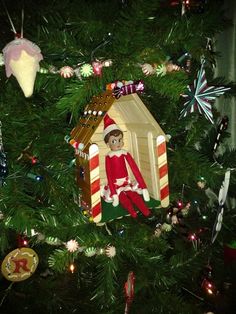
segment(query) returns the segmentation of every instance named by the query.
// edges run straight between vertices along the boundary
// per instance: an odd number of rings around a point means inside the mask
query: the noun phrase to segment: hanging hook
[[[12,28],[13,33],[14,31],[15,37],[17,33],[12,20],[6,6],[5,2],[2,0],[3,5],[5,9],[7,15],[11,26]]]
[[[22,17],[21,26],[21,31],[20,38],[23,38],[23,32],[24,18],[24,8],[22,8],[22,14],[21,19]]]
[[[103,47],[108,44],[111,40],[111,35],[113,34],[109,33],[107,34],[107,38],[103,38],[103,40],[91,53],[91,61],[94,61],[94,55],[97,50],[102,47]]]

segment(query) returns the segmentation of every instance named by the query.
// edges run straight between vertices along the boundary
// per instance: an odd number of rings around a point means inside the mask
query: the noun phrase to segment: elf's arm
[[[142,189],[146,188],[146,185],[142,175],[136,163],[133,158],[130,154],[130,153],[127,152],[127,155],[125,156],[128,163],[132,171],[134,176],[138,183],[140,188]]]
[[[105,159],[105,165],[106,173],[108,184],[110,191],[110,195],[113,199],[113,206],[118,206],[119,204],[119,200],[114,183],[114,181],[112,175],[112,167],[111,158],[108,156],[106,156]]]

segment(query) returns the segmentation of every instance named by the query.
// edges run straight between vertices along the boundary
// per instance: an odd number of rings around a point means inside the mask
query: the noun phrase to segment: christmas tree
[[[232,313],[235,308],[235,231],[234,207],[230,201],[234,196],[235,187],[236,151],[226,143],[230,135],[227,116],[221,114],[215,104],[216,96],[219,100],[235,96],[235,85],[224,78],[214,76],[216,62],[220,62],[220,53],[214,45],[216,36],[232,25],[225,15],[221,1],[167,1],[161,0],[65,1],[9,1],[1,2],[1,54],[0,82],[1,86],[0,107],[0,231],[1,267],[0,313],[149,313]],[[103,223],[96,223],[89,204],[84,201],[85,193],[80,183],[90,175],[78,158],[86,155],[86,144],[94,144],[91,140],[79,142],[72,130],[86,127],[82,122],[86,115],[102,121],[105,113],[97,109],[87,113],[86,108],[93,98],[107,92],[114,101],[121,101],[123,97],[136,94],[165,134],[168,170],[169,202],[165,206],[160,201],[147,203],[151,213],[147,218],[138,211],[137,219],[126,214],[120,219],[112,219]],[[107,210],[112,213],[116,207],[107,202]],[[141,154],[151,149],[144,145]]]

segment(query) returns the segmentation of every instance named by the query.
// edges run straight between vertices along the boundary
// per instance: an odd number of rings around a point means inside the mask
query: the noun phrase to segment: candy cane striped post
[[[99,164],[99,149],[97,145],[96,144],[92,144],[89,148],[89,162],[90,182],[91,203],[91,212],[93,220],[96,223],[100,222],[101,218],[101,204],[100,185]]]
[[[129,272],[127,280],[125,283],[124,288],[125,292],[126,302],[125,310],[124,314],[128,314],[129,312],[130,307],[132,302],[134,298],[134,292],[135,276],[133,271],[132,271],[130,272]]]
[[[159,191],[161,206],[166,208],[169,204],[169,193],[168,172],[167,158],[166,147],[166,143],[165,136],[161,135],[157,137],[156,142],[157,163],[158,169],[159,187]]]

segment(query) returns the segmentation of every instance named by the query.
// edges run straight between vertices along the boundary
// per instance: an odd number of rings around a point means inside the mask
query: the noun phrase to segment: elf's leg
[[[143,199],[137,192],[131,191],[127,191],[127,196],[131,199],[132,203],[136,205],[138,209],[142,212],[144,216],[149,216],[151,212],[150,212],[149,208],[148,208],[143,200]]]
[[[137,212],[134,210],[133,205],[130,199],[127,197],[126,192],[121,192],[119,195],[119,201],[122,206],[128,211],[133,218],[136,218],[137,216]]]

